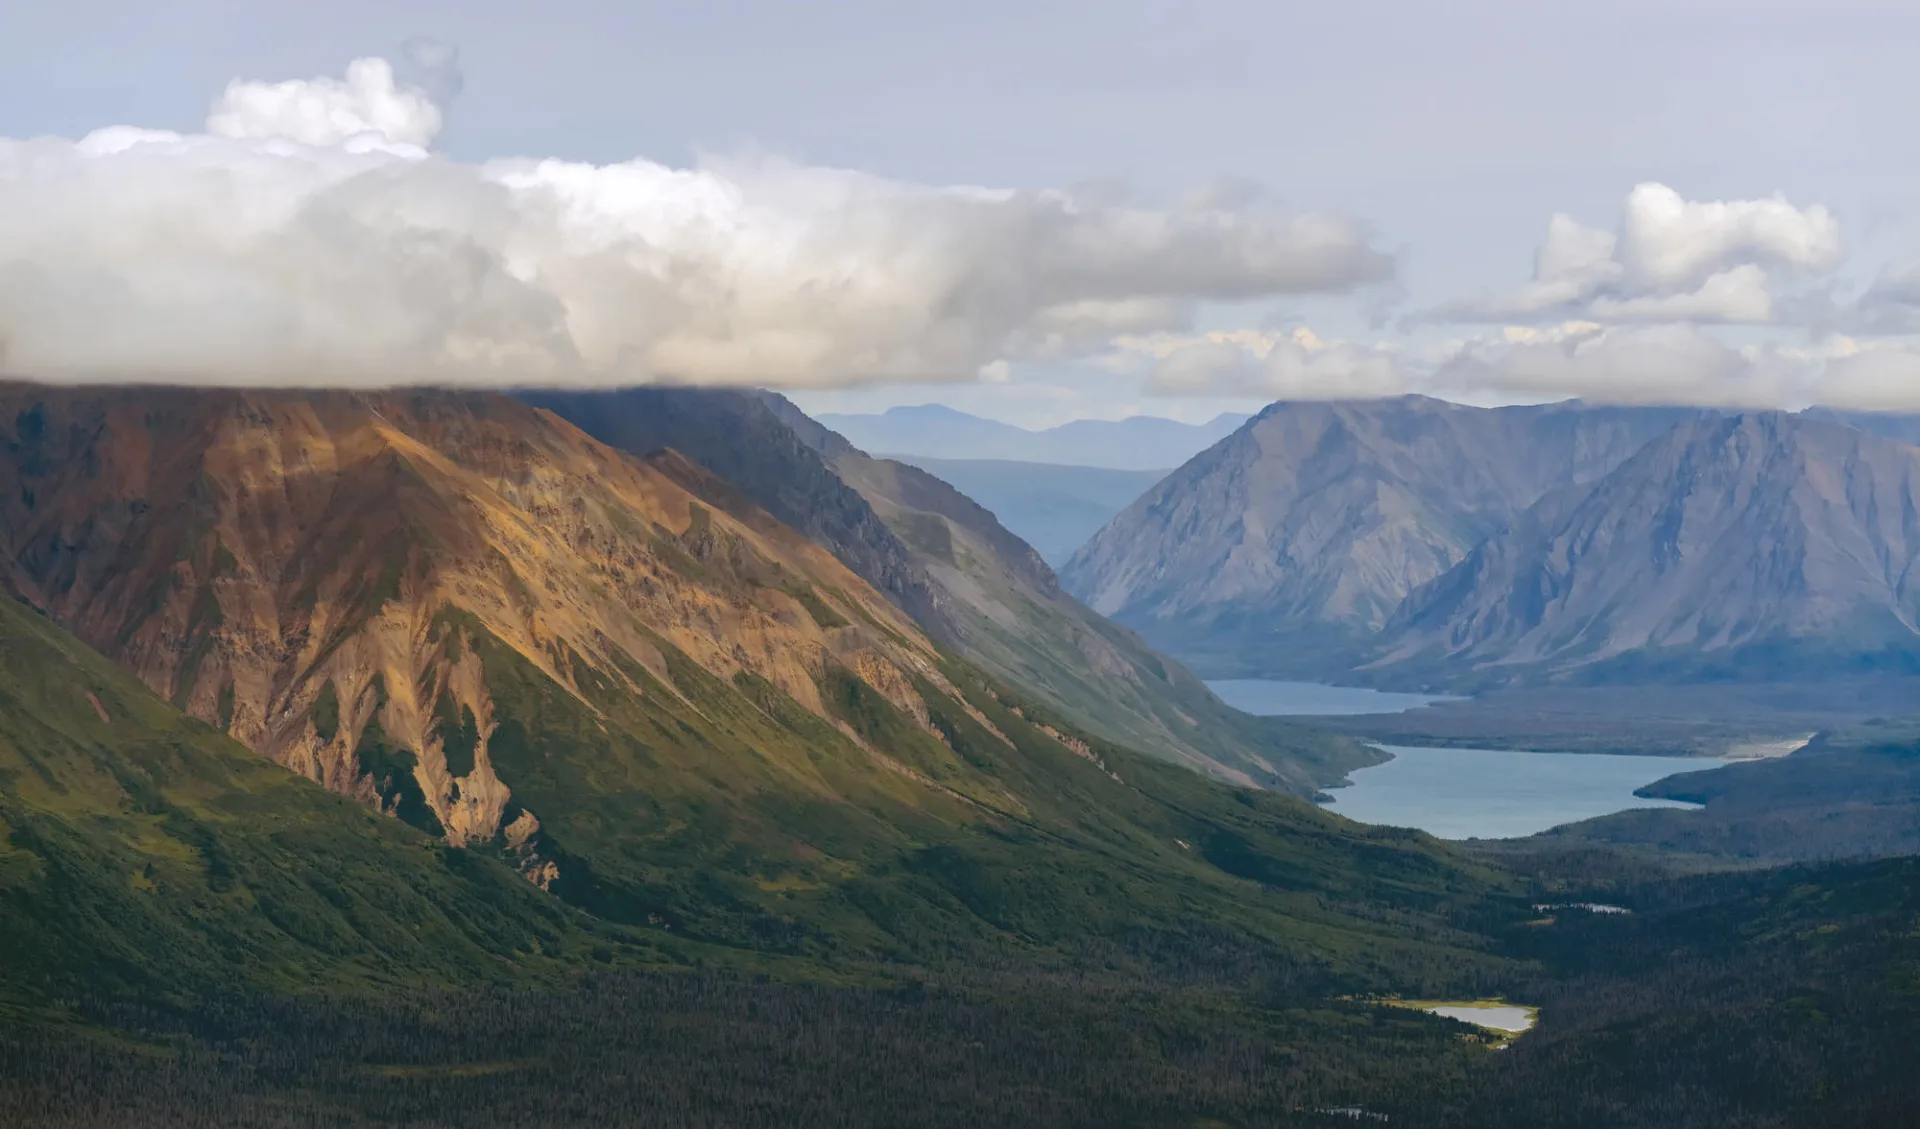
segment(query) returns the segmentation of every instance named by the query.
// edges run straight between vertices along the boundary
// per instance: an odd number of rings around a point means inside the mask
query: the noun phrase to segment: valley
[[[11,5],[0,42],[0,1129],[1915,1129],[1920,1112],[1920,251],[1904,135],[1920,6],[1860,5],[1165,4],[425,4],[118,3]]]
[[[8,553],[0,724],[0,938],[18,958],[0,976],[0,1117],[23,1126],[179,1120],[207,1126],[405,1123],[851,1125],[1317,1125],[1356,1107],[1411,1125],[1507,1125],[1547,1095],[1575,1107],[1614,1063],[1616,1033],[1737,1005],[1810,1087],[1886,1053],[1794,1027],[1791,1001],[1818,990],[1829,1013],[1892,1031],[1911,1017],[1853,984],[1917,967],[1898,931],[1915,909],[1878,893],[1906,876],[1871,862],[1816,866],[1791,880],[1834,897],[1793,911],[1846,943],[1813,950],[1773,932],[1781,877],[1755,866],[1907,851],[1912,737],[1874,711],[1903,700],[1904,683],[1860,683],[1851,696],[1752,691],[1768,720],[1736,731],[1687,690],[1641,713],[1627,687],[1499,688],[1469,698],[1267,680],[1209,685],[1066,594],[1033,548],[965,494],[915,466],[869,456],[775,397],[679,389],[606,394],[91,392],[10,385],[0,416],[0,530]],[[1474,750],[1473,734],[1503,730],[1518,749],[1546,716],[1601,743],[1756,740],[1790,722],[1822,733],[1807,750],[1753,762]],[[1459,1023],[1398,1002],[1537,1000],[1538,1024],[1461,1039]],[[1721,968],[1709,995],[1667,981],[1658,999],[1630,990],[1650,953],[1680,947]],[[1657,1073],[1615,1087],[1613,1110],[1661,1125],[1669,1085]],[[1813,850],[1778,852],[1778,834],[1871,807]],[[1632,915],[1559,914],[1543,926],[1536,904],[1587,901],[1632,907]],[[1737,1096],[1702,1095],[1695,1124],[1718,1124]],[[1383,736],[1428,729],[1453,737],[1382,752]],[[1894,1091],[1862,1088],[1862,1117],[1897,1108]],[[1679,1026],[1634,1053],[1674,1053]],[[912,1109],[880,1095],[910,1078]],[[1690,1062],[1736,1052],[1687,1042]]]

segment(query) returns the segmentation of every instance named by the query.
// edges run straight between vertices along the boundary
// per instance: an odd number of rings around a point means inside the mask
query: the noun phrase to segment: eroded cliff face
[[[498,706],[476,643],[494,639],[583,704],[610,686],[627,695],[679,694],[674,654],[721,679],[761,678],[824,720],[820,675],[830,666],[847,669],[919,721],[928,717],[914,681],[942,684],[934,649],[908,618],[822,550],[774,522],[742,520],[700,500],[676,471],[607,449],[552,415],[499,396],[434,392],[381,394],[45,388],[12,384],[0,390],[0,541],[13,590],[198,718],[323,785],[442,832],[453,844],[504,843],[535,882],[552,882],[552,862],[537,856],[538,815],[519,806],[493,766]]]

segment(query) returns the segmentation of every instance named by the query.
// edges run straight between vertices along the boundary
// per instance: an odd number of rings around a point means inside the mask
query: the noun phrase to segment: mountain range
[[[1249,417],[1226,412],[1203,424],[1193,425],[1159,417],[1135,416],[1115,421],[1079,420],[1037,431],[987,419],[936,404],[892,408],[877,414],[821,414],[816,419],[860,449],[888,456],[940,459],[980,459],[1142,471],[1177,466],[1240,426]]]
[[[1065,584],[1095,607],[1211,671],[1249,671],[1463,686],[1545,677],[1587,679],[1777,677],[1812,661],[1825,671],[1907,669],[1920,651],[1909,573],[1918,550],[1911,510],[1913,447],[1816,414],[1552,405],[1482,409],[1416,397],[1363,403],[1279,403],[1157,485],[1086,544],[1063,569]]]

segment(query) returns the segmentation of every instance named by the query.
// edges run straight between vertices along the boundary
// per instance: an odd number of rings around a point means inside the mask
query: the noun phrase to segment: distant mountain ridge
[[[1652,437],[1696,413],[1684,408],[1590,408],[1575,404],[1483,409],[1414,396],[1376,401],[1277,403],[1164,479],[1086,543],[1062,569],[1063,583],[1095,609],[1142,631],[1162,646],[1208,663],[1209,670],[1323,674],[1360,658],[1408,593],[1439,576],[1551,489],[1591,481],[1627,458]]]
[[[1765,411],[1706,416],[1678,425],[1590,486],[1552,491],[1450,571],[1412,593],[1383,632],[1388,648],[1375,667],[1441,660],[1482,669],[1544,667],[1618,671],[1624,676],[1789,676],[1800,670],[1876,670],[1920,661],[1920,449],[1820,418]]]
[[[937,404],[893,408],[878,414],[820,414],[818,423],[845,437],[855,447],[880,455],[940,459],[986,459],[1129,470],[1154,470],[1177,466],[1235,430],[1250,417],[1228,412],[1197,426],[1159,417],[1137,416],[1115,421],[1080,420],[1038,431],[986,419]]]
[[[1796,678],[1801,671],[1881,673],[1920,667],[1920,595],[1913,579],[1920,559],[1912,417],[1587,406],[1577,403],[1485,409],[1414,397],[1382,401],[1278,404],[1168,477],[1092,538],[1061,571],[1069,590],[1209,673],[1253,673],[1459,687],[1540,679]]]

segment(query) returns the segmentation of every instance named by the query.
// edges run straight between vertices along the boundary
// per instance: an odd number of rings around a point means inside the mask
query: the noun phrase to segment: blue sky
[[[866,374],[793,378],[809,406],[842,411],[934,400],[1029,424],[1143,411],[1197,418],[1275,397],[1420,390],[1480,399],[1681,395],[1705,401],[1836,399],[1868,406],[1914,407],[1909,268],[1920,157],[1907,140],[1920,9],[1897,3],[1301,3],[857,3],[339,2],[323,7],[223,0],[12,6],[0,22],[0,138],[78,137],[114,123],[196,134],[227,83],[340,76],[351,59],[396,54],[407,38],[425,35],[458,46],[463,83],[430,147],[465,167],[512,156],[609,165],[638,157],[677,169],[748,153],[910,185],[1069,191],[1156,214],[1205,189],[1241,185],[1257,212],[1348,216],[1392,266],[1388,277],[1359,282],[1336,270],[1323,291],[1260,292],[1243,277],[1209,276],[1180,310],[1138,331],[1041,349],[1029,318],[1000,322],[931,359],[916,353],[910,382],[881,380],[895,356]],[[1520,300],[1556,213],[1618,243],[1562,279],[1570,300],[1537,309]],[[15,331],[15,351],[59,369],[70,350]],[[1666,185],[1687,212],[1667,217],[1632,192],[1641,184]],[[694,374],[715,349],[709,326],[698,350],[666,349]],[[811,352],[848,372],[866,341]],[[1758,205],[1778,195],[1789,210],[1699,210],[1717,202]],[[1677,247],[1686,268],[1663,274],[1648,265]],[[0,235],[0,266],[27,253]]]

